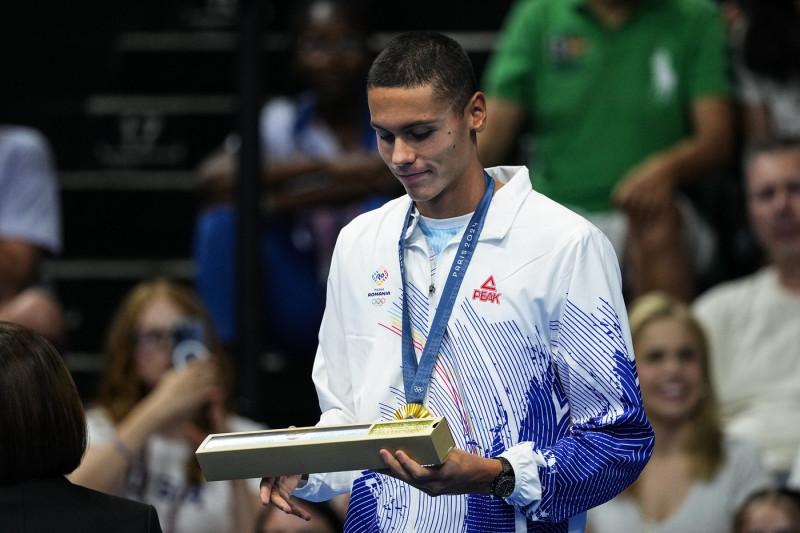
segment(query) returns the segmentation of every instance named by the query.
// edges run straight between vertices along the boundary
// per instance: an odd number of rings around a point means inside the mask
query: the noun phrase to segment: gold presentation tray
[[[398,420],[372,423],[294,428],[249,432],[210,434],[196,451],[196,456],[207,481],[257,478],[287,475],[387,468],[379,454],[381,448],[394,452],[401,449],[421,465],[440,465],[456,444],[444,417],[433,418]]]

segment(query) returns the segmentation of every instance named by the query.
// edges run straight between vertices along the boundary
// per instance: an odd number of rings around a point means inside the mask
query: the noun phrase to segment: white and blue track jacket
[[[651,454],[654,438],[642,406],[616,256],[604,235],[581,217],[532,190],[526,167],[495,167],[487,172],[505,185],[495,193],[476,250],[464,278],[441,346],[425,404],[435,415],[446,417],[457,447],[485,457],[504,456],[512,463],[517,478],[514,493],[504,501],[486,494],[430,497],[396,479],[369,471],[312,475],[296,496],[318,501],[343,492],[352,492],[345,528],[347,532],[567,532],[571,517],[580,517],[585,511],[612,498],[635,480]],[[410,200],[406,195],[359,217],[342,230],[337,243],[327,287],[327,302],[313,374],[322,410],[321,425],[360,423],[391,419],[394,411],[405,404],[402,374],[401,337],[402,288],[397,245]],[[426,242],[414,219],[408,227],[405,265],[414,340],[419,357],[445,280],[432,278]],[[441,250],[436,277],[447,277],[461,235],[457,236]],[[429,295],[429,285],[441,288]]]

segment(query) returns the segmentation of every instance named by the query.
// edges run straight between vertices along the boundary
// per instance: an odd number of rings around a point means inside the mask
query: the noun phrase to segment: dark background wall
[[[4,2],[0,10],[0,66],[4,74],[0,89],[0,120],[39,127],[53,140],[61,168],[85,168],[93,164],[89,145],[94,124],[87,117],[87,96],[116,94],[137,95],[160,94],[231,94],[235,89],[235,2],[231,0],[173,0],[168,2],[148,0],[62,2],[33,0],[25,2]],[[454,32],[469,38],[473,32],[493,32],[498,29],[512,0],[500,0],[489,5],[448,0],[434,2],[412,1],[383,3],[369,1],[375,32],[394,32],[412,29],[426,29]],[[283,89],[282,76],[270,71],[269,65],[283,66],[286,58],[280,43],[286,32],[291,1],[265,2],[263,27],[265,35],[263,86],[266,94]],[[485,53],[472,49],[476,70],[482,70]]]
[[[198,205],[193,192],[194,168],[235,126],[237,83],[237,5],[231,0],[84,0],[79,2],[19,1],[0,4],[0,122],[32,126],[43,132],[53,145],[61,186],[65,248],[63,255],[47,262],[45,272],[59,292],[67,311],[68,337],[64,355],[85,398],[91,398],[102,363],[102,341],[111,316],[124,293],[140,280],[160,275],[192,282],[191,238]],[[489,4],[448,0],[371,3],[373,28],[380,37],[411,29],[439,30],[453,34],[468,48],[479,74],[511,0],[500,0]],[[292,2],[264,2],[263,39],[261,52],[263,98],[286,89],[288,60],[287,21]],[[266,381],[290,387],[309,387],[308,376],[280,376],[281,369],[263,369]],[[266,420],[278,427],[284,420]]]

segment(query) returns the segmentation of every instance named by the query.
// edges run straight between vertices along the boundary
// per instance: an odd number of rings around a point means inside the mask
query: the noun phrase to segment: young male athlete
[[[290,495],[317,501],[350,491],[345,531],[407,531],[422,532],[477,531],[582,531],[584,511],[615,496],[635,479],[651,455],[653,434],[642,407],[616,257],[606,238],[584,219],[532,190],[526,167],[483,169],[477,155],[477,134],[488,120],[484,95],[478,91],[469,57],[455,41],[437,33],[413,32],[395,38],[373,63],[368,78],[368,102],[382,157],[408,194],[354,220],[339,235],[328,283],[327,302],[313,374],[322,410],[320,425],[357,423],[392,419],[397,412],[424,411],[446,418],[457,445],[440,467],[422,467],[403,452],[381,451],[387,470],[265,478],[262,482],[262,501],[304,518],[309,516]]]

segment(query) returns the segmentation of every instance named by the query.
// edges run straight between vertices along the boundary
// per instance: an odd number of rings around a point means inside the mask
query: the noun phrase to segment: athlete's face
[[[447,218],[472,212],[477,204],[475,193],[476,174],[481,194],[483,185],[482,169],[477,158],[475,134],[484,127],[486,113],[483,93],[475,93],[460,117],[449,102],[435,97],[432,86],[427,86],[412,88],[372,88],[367,92],[372,125],[377,134],[379,151],[384,161],[402,184],[422,215],[434,218]]]

